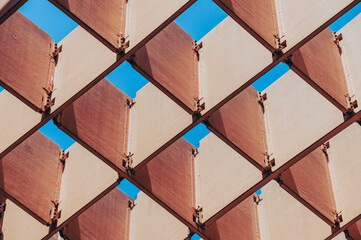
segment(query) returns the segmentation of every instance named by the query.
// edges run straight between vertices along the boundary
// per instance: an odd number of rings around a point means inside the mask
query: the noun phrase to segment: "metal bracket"
[[[129,40],[127,40],[129,36],[125,36],[125,34],[124,33],[121,33],[117,34],[118,39],[117,40],[118,47],[117,52],[120,53],[124,53],[124,52],[129,46]]]
[[[192,148],[192,153],[193,157],[196,157],[197,156],[199,152],[198,148]]]
[[[284,34],[283,36],[279,36],[279,34],[278,34],[274,35],[274,36],[276,40],[277,49],[274,54],[276,55],[280,55],[278,54],[282,53],[282,50],[287,47],[287,41],[283,38],[285,38]]]
[[[271,171],[273,166],[275,166],[275,160],[276,159],[272,158],[271,157],[272,154],[268,154],[267,152],[264,153],[265,159],[264,158],[265,166],[263,172],[269,172]]]
[[[203,209],[203,208],[199,206],[198,207],[194,209],[193,220],[196,224],[199,230],[200,229],[204,229],[204,223],[202,223],[203,217],[203,213],[202,215]]]
[[[205,102],[200,102],[203,100],[203,96],[202,98],[194,97],[195,102],[194,103],[195,109],[196,107],[195,114],[196,115],[201,115],[201,113],[205,108]]]
[[[341,213],[343,212],[341,210],[340,212],[334,211],[333,213],[334,217],[334,221],[336,226],[340,224],[342,221],[343,223],[343,218]]]
[[[63,150],[62,149],[59,155],[59,160],[64,166],[65,164],[66,159],[69,157],[69,152],[66,152]]]
[[[336,35],[336,32],[334,32],[335,39],[334,42],[337,46],[339,50],[339,53],[342,54],[342,49],[340,45],[340,41],[343,40],[343,37],[341,32],[339,35]]]
[[[292,55],[289,55],[289,56],[285,58],[282,62],[286,64],[291,68],[293,65],[294,67],[294,64],[292,60]]]
[[[52,224],[56,222],[59,218],[60,220],[61,215],[61,211],[62,210],[58,211],[59,203],[58,201],[51,201],[53,204],[54,205],[50,212],[50,219]]]
[[[262,94],[260,91],[258,94],[258,102],[261,106],[264,112],[264,101],[267,100],[267,93]]]
[[[262,198],[258,195],[253,195],[253,196],[254,201],[257,205],[264,199]]]
[[[348,115],[349,113],[353,113],[356,108],[358,107],[358,103],[357,100],[353,100],[354,95],[350,96],[348,94],[344,97],[346,97],[348,107],[347,111]]]
[[[126,170],[129,176],[130,173],[131,174],[133,175],[135,172],[133,166],[132,168],[133,161],[132,156],[135,154],[130,152],[129,153],[128,155],[124,154],[123,155],[124,157],[122,161],[122,165]]]
[[[132,108],[135,103],[136,103],[134,99],[127,99],[127,106],[128,104],[129,108]]]
[[[4,213],[6,209],[6,203],[5,202],[1,202],[0,205],[0,220],[2,218]]]
[[[55,64],[57,64],[58,60],[59,53],[62,52],[62,44],[59,48],[57,44],[55,44],[55,48],[52,54],[52,58],[54,59]]]
[[[199,60],[199,52],[202,47],[203,47],[203,43],[202,42],[198,43],[196,42],[198,41],[194,41],[193,44],[193,50],[195,53],[197,57],[198,62]]]
[[[136,206],[135,202],[130,200],[128,202],[128,208],[131,210]]]
[[[322,145],[322,147],[323,145],[322,150],[326,156],[328,156],[327,149],[331,148],[330,147],[330,145],[329,141],[325,143]]]

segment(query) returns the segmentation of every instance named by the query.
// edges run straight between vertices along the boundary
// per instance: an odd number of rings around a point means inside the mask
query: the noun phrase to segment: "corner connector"
[[[199,52],[202,47],[203,47],[203,43],[202,42],[198,43],[196,42],[198,41],[194,41],[193,44],[193,50],[195,53],[197,57],[198,62],[199,60],[199,56],[200,58]]]
[[[199,206],[198,207],[194,209],[193,220],[196,224],[198,229],[200,230],[204,230],[204,223],[202,223],[203,217],[203,208]]]
[[[117,53],[119,54],[123,54],[125,51],[129,46],[129,42],[128,37],[130,36],[125,36],[125,34],[124,33],[120,33],[118,34],[117,35],[118,39],[117,40],[118,47],[117,49]]]
[[[272,156],[272,154],[268,154],[266,151],[264,154],[265,158],[264,160],[265,166],[263,172],[264,173],[266,174],[271,172],[272,171],[272,167],[276,166],[275,165],[275,159],[270,157]]]
[[[128,175],[134,175],[135,173],[133,166],[132,168],[133,163],[133,159],[132,158],[134,154],[134,153],[129,152],[129,154],[128,155],[124,154],[123,155],[122,165],[125,169]]]

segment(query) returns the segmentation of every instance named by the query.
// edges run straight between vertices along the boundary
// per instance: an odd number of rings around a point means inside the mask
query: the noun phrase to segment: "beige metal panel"
[[[345,71],[346,78],[351,96],[355,94],[355,99],[357,99],[360,103],[361,99],[361,70],[360,66],[361,56],[361,30],[360,32],[361,26],[361,14],[360,14],[340,30],[337,34],[342,33],[344,39],[340,41],[340,44],[342,49],[342,53],[341,55]]]
[[[41,115],[30,108],[8,92],[4,90],[0,94],[0,148],[0,152],[2,152],[8,147],[21,137],[38,123],[41,121]]]
[[[138,0],[133,0],[127,2],[127,19],[126,32],[128,36],[129,42],[129,47],[126,51],[130,50],[139,43],[145,38],[153,31],[164,22],[169,18],[178,10],[187,3],[191,1],[187,0],[154,0],[150,1]]]
[[[334,238],[332,239],[335,240],[347,240],[344,233],[342,232],[339,234]]]
[[[338,125],[343,122],[343,116],[341,111],[340,111],[307,83],[292,71],[289,71],[264,91],[267,93],[267,99],[264,103],[265,107],[265,115],[268,126],[270,151],[275,159],[276,163],[275,169],[281,166]]]
[[[203,46],[200,50],[199,73],[199,78],[200,94],[204,98],[206,110],[208,110],[214,106],[229,95],[235,90],[240,87],[268,65],[272,62],[272,54],[229,16],[217,26],[203,38],[199,42],[203,42]]]
[[[331,232],[331,228],[324,222],[303,205],[281,188],[275,181],[272,181],[262,188],[262,192],[261,196],[263,199],[259,204],[258,212],[261,225],[261,232],[262,240],[279,240],[283,239],[302,240],[318,240],[326,238]]]
[[[159,239],[160,240],[176,240],[185,239],[189,233],[188,228],[155,202],[142,192],[139,192],[137,198],[135,202],[136,206],[132,209],[130,217],[130,233],[129,240]]]
[[[203,221],[205,221],[216,213],[240,195],[262,179],[262,172],[260,171],[215,135],[211,133],[200,141],[199,152],[195,159],[196,169],[196,182],[198,196],[197,196],[197,201],[203,209]]]
[[[60,193],[60,203],[59,208],[62,212],[59,220],[59,224],[65,221],[81,208],[96,197],[103,191],[115,182],[118,178],[118,174],[95,156],[77,143],[75,143],[66,151],[69,151],[69,157],[66,161],[62,181]]]
[[[51,96],[55,98],[55,106],[50,109],[54,111],[88,84],[97,77],[112,64],[116,62],[116,54],[112,52],[100,42],[82,28],[78,26],[57,45],[62,47],[62,51],[59,55],[58,63],[55,70],[54,83],[54,92]]]
[[[278,11],[281,38],[284,33],[287,44],[287,50],[294,46],[306,37],[320,26],[326,22],[353,1],[351,0],[316,0],[318,1],[310,0],[276,0]]]
[[[192,121],[192,117],[183,109],[180,107],[152,84],[149,83],[137,92],[137,96],[135,99],[135,105],[131,108],[130,125],[130,138],[129,142],[130,148],[130,152],[134,153],[133,160],[134,167],[137,165],[189,125]]]
[[[361,207],[360,203],[361,195],[361,177],[360,173],[361,163],[361,158],[360,154],[361,146],[361,127],[356,123],[354,123],[330,140],[330,148],[328,149],[329,161],[331,172],[331,177],[334,187],[337,207],[338,211],[342,211],[343,221],[341,225],[345,224],[357,216],[361,213]]]
[[[38,240],[43,238],[48,232],[48,227],[42,224],[32,217],[27,213],[12,202],[10,200],[6,200],[6,209],[4,213],[3,226],[2,224],[3,240],[20,240],[24,239],[29,240]]]

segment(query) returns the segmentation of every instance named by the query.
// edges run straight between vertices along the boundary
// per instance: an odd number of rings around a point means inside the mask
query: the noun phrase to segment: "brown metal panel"
[[[126,0],[107,0],[103,1],[81,0],[51,0],[55,5],[70,16],[83,27],[113,50],[117,50],[120,45],[120,39],[122,35],[124,38],[126,17]]]
[[[194,45],[194,42],[190,35],[181,28],[176,23],[172,22],[163,30],[151,40],[136,52],[132,62],[133,66],[146,78],[157,85],[168,95],[179,103],[184,108],[189,112],[192,113],[194,109],[194,98],[199,96],[198,81],[198,62],[196,54],[193,49]]]
[[[53,77],[55,64],[51,57],[54,50],[54,41],[43,31],[20,13],[16,12],[3,24],[0,27],[0,83],[9,91],[15,95],[35,110],[40,110],[42,107],[43,95],[46,95],[46,89],[50,87]]]
[[[348,104],[346,100],[348,93],[344,71],[339,48],[335,42],[334,33],[327,28],[310,41],[292,54],[292,61],[294,66],[290,67],[295,70],[298,74],[317,90],[326,97],[339,108],[344,111],[348,108]]]
[[[129,197],[116,188],[115,188],[78,217],[69,223],[63,230],[63,235],[71,239],[95,239],[93,240],[101,239],[124,240],[129,239],[129,231],[130,213],[129,202],[132,201]]]
[[[259,0],[255,1],[245,0],[215,0],[215,2],[221,6],[225,11],[233,17],[232,14],[236,15],[236,22],[242,21],[241,25],[248,27],[256,33],[274,49],[277,49],[277,44],[275,36],[279,35],[278,30],[278,26],[276,13],[275,0]]]
[[[361,222],[360,220],[358,221],[352,225],[347,229],[348,231],[349,236],[353,237],[352,238],[352,240],[361,240]]]
[[[328,159],[323,151],[323,147],[319,147],[296,164],[281,174],[281,179],[285,185],[311,205],[328,219],[332,224],[334,221],[334,214],[336,211],[336,206],[328,164]]]
[[[195,195],[194,170],[194,161],[192,152],[193,146],[181,137],[180,139],[167,148],[151,161],[144,166],[138,169],[135,174],[135,179],[142,185],[150,191],[157,197],[177,212],[188,221],[192,222],[192,216],[194,212],[195,204],[194,193]]]
[[[211,128],[213,128],[234,144],[245,153],[247,159],[251,158],[264,168],[265,153],[268,151],[267,148],[264,118],[261,105],[258,102],[258,92],[251,86],[250,86],[236,96],[210,116],[209,121]]]
[[[53,206],[52,201],[56,201],[59,193],[59,181],[61,178],[61,173],[62,165],[59,159],[60,150],[59,146],[40,133],[36,132],[2,159],[0,163],[1,169],[1,178],[0,186],[4,191],[23,205],[33,212],[45,222],[50,222],[50,216],[49,212]]]
[[[63,111],[57,118],[57,123],[59,127],[87,144],[106,158],[111,161],[120,168],[122,163],[121,160],[127,152],[128,139],[129,109],[127,102],[130,98],[107,80],[103,79],[81,97]]]
[[[253,196],[246,198],[246,200],[239,204],[229,212],[208,227],[207,227],[205,231],[207,235],[213,240],[219,240],[223,239],[232,240],[244,239],[251,240],[256,240],[260,239],[259,232],[259,226],[258,219],[257,206],[254,200]]]

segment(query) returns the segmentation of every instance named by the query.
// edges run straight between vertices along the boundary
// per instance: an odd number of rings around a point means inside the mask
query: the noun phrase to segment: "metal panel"
[[[198,42],[203,42],[203,46],[200,50],[199,72],[200,84],[199,82],[201,96],[205,104],[206,111],[210,109],[248,81],[272,62],[272,54],[232,19],[229,17],[224,20]]]
[[[291,66],[296,72],[301,71],[303,74],[298,74],[302,77],[312,86],[327,98],[339,108],[345,112],[348,108],[348,104],[345,97],[348,96],[348,92],[340,53],[341,51],[335,42],[335,37],[333,32],[327,28],[306,44],[292,54],[292,61],[295,67]],[[301,76],[305,74],[305,77]]]
[[[361,32],[358,30],[361,29],[361,15],[359,15],[350,22],[337,33],[338,34],[342,33],[343,39],[340,43],[342,50],[342,58],[344,65],[346,76],[347,81],[350,91],[350,95],[355,95],[355,99],[361,102],[361,70],[360,65],[361,57],[361,48],[360,44],[361,40]]]
[[[257,35],[254,36],[257,38],[262,38],[261,44],[264,40],[269,46],[270,50],[278,48],[277,43],[275,36],[279,35],[278,28],[278,24],[277,20],[276,11],[275,0],[260,0],[256,1],[242,0],[215,0],[215,2],[221,6],[225,11],[244,27],[249,31],[254,31]]]
[[[289,188],[296,194],[302,198],[324,215],[332,224],[335,218],[334,213],[337,212],[333,189],[328,164],[328,159],[323,151],[323,147],[319,147],[286,171],[281,174],[281,179],[285,185]]]
[[[275,240],[283,239],[302,240],[306,239],[315,240],[323,239],[331,233],[331,228],[304,206],[281,188],[275,181],[272,181],[262,188],[262,192],[261,196],[263,199],[259,204],[258,212],[261,224],[261,236],[267,237],[264,239]]]
[[[130,219],[130,235],[129,239],[132,240],[157,239],[162,239],[177,240],[186,238],[188,234],[188,228],[148,197],[142,192],[140,192],[137,197],[135,202],[136,206],[132,209]]]
[[[3,158],[2,157],[0,164],[1,173],[0,188],[36,214],[45,222],[50,222],[50,216],[49,212],[53,207],[52,201],[57,200],[59,193],[59,188],[58,184],[61,179],[62,165],[59,159],[60,150],[59,146],[39,132],[36,132],[23,142]]]
[[[201,140],[200,143],[199,152],[195,159],[197,181],[197,202],[203,209],[203,217],[204,221],[211,217],[233,200],[251,187],[256,183],[262,179],[262,173],[245,159],[223,142],[217,137],[211,133]]]
[[[118,180],[118,174],[104,163],[77,143],[75,143],[68,149],[69,153],[69,157],[66,161],[63,176],[60,194],[60,201],[59,210],[61,210],[61,217],[58,222],[60,224],[64,222],[86,204],[96,197],[105,189]]]
[[[31,109],[5,90],[0,93],[0,140],[0,152],[2,152],[24,135],[32,128],[41,121],[42,115],[36,112]]]
[[[19,12],[15,12],[4,24],[0,25],[0,82],[2,86],[19,98],[35,110],[41,111],[43,104],[43,97],[46,96],[46,90],[52,83],[55,64],[51,57],[54,50],[55,44],[48,34],[43,31]]]
[[[281,25],[280,30],[280,37],[285,33],[285,38],[287,42],[287,50],[294,46],[310,34],[315,30],[321,25],[325,23],[349,4],[353,1],[351,0],[320,0],[316,1],[310,0],[277,0],[276,4]]]
[[[132,62],[133,66],[144,76],[149,80],[157,85],[168,95],[175,100],[184,108],[192,113],[194,109],[194,98],[199,96],[198,81],[198,62],[196,54],[194,50],[194,42],[190,35],[175,23],[173,22],[163,30],[136,52]]]
[[[129,197],[116,188],[115,188],[78,217],[64,227],[63,234],[69,239],[101,239],[124,240],[129,239],[129,231],[130,213],[129,202],[132,201]]]
[[[62,111],[61,115],[57,117],[56,124],[63,130],[81,141],[83,141],[103,156],[108,159],[121,169],[122,165],[122,160],[127,153],[129,120],[129,108],[127,101],[131,100],[128,96],[108,81],[103,79],[66,109]]]
[[[189,222],[193,221],[192,217],[194,212],[195,202],[194,163],[192,151],[192,145],[182,138],[181,138],[167,148],[151,161],[144,166],[138,169],[134,177],[138,182],[151,192],[158,198],[178,213]]]
[[[150,34],[156,29],[164,23],[170,18],[184,6],[194,2],[194,0],[175,0],[171,1],[165,0],[157,0],[149,1],[137,0],[128,1],[127,7],[127,26],[126,31],[129,41],[129,48],[126,49],[126,52],[130,50],[146,38]]]
[[[131,121],[130,130],[130,137],[129,141],[130,147],[130,152],[134,153],[133,160],[134,167],[136,166],[146,158],[189,125],[192,123],[192,117],[153,85],[148,83],[148,84],[138,91],[135,100],[135,104],[132,108],[130,120]]]
[[[338,210],[342,212],[343,221],[342,225],[347,223],[359,215],[361,211],[361,207],[358,200],[361,199],[361,175],[358,173],[361,166],[360,156],[361,132],[361,127],[356,122],[334,137],[329,142],[331,147],[328,149],[329,161],[331,168],[331,177],[335,190],[336,202]]]
[[[241,203],[239,204],[229,212],[215,222],[206,229],[206,233],[212,240],[233,239],[259,240],[260,238],[258,219],[257,206],[254,200],[253,195]]]
[[[278,168],[338,125],[343,122],[343,116],[341,112],[310,86],[292,71],[289,71],[264,91],[267,93],[267,99],[264,103],[266,120],[268,127],[270,152],[275,159],[276,165],[274,169]]]
[[[43,225],[33,218],[28,214],[9,200],[6,200],[6,209],[3,216],[3,220],[2,231],[4,240],[15,240],[22,239],[33,240],[37,240],[42,239],[42,237],[46,235],[48,231],[48,227]]]
[[[77,0],[51,0],[55,5],[68,14],[83,27],[96,37],[114,50],[117,49],[120,44],[120,36],[125,33],[126,13],[126,4],[127,0],[116,0],[94,1],[89,0],[85,1]]]
[[[352,225],[347,229],[348,233],[352,238],[352,239],[357,240],[361,239],[361,222],[360,220],[358,221]],[[339,234],[342,235],[344,234]]]
[[[62,46],[62,51],[59,55],[58,63],[56,67],[54,79],[54,92],[52,96],[55,100],[55,106],[50,109],[54,111],[100,75],[106,69],[112,64],[116,62],[116,54],[112,52],[83,29],[81,27],[77,27],[58,44],[58,46]]]
[[[265,153],[268,152],[266,138],[265,125],[263,113],[263,110],[259,102],[258,93],[252,86],[250,86],[236,96],[210,116],[209,121],[211,128],[213,128],[220,133],[245,153],[244,156],[256,161],[260,167],[265,167]]]

